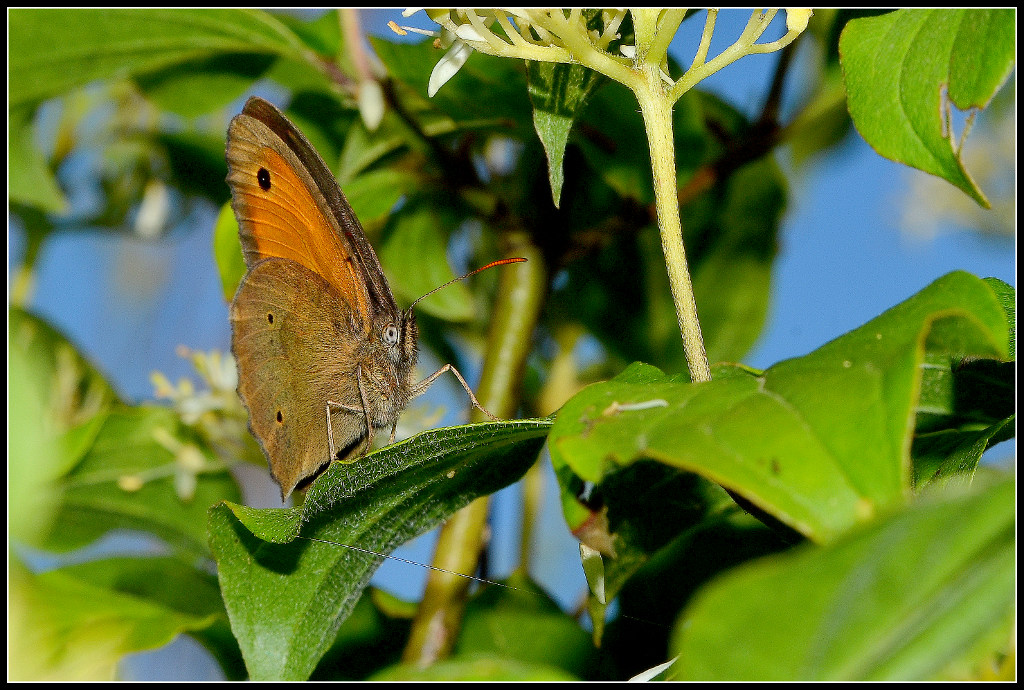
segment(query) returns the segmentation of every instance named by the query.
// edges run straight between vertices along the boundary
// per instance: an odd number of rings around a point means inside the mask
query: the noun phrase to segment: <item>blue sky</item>
[[[881,313],[952,270],[965,270],[980,276],[994,276],[1016,286],[1015,237],[980,234],[950,222],[939,223],[932,235],[910,232],[903,222],[913,190],[926,183],[925,175],[877,156],[855,133],[828,155],[795,172],[783,150],[778,156],[791,181],[789,205],[783,220],[780,251],[774,270],[768,326],[745,363],[760,368],[789,357],[802,355]],[[90,232],[68,233],[51,238],[39,258],[36,291],[30,307],[64,331],[113,381],[120,392],[136,402],[153,398],[149,375],[156,368],[174,379],[191,375],[190,367],[174,353],[180,343],[197,350],[230,349],[228,314],[210,247],[216,208],[199,207],[168,237],[152,242]],[[543,526],[538,532],[538,553],[557,553],[560,557],[541,562],[534,573],[565,606],[573,606],[584,587],[574,541],[561,520],[553,483],[549,483]],[[747,57],[702,83],[745,112],[758,112],[777,55]],[[517,548],[517,535],[502,527],[513,522],[517,492],[514,488],[497,498],[494,575],[505,575]],[[375,579],[407,597],[418,597],[424,575],[412,566],[388,562]],[[748,14],[741,11],[723,11],[712,54],[737,37]],[[685,63],[693,56],[700,21],[684,26],[671,49]],[[429,562],[433,540],[423,537],[400,553],[404,557]],[[25,241],[16,223],[9,223],[9,269],[21,255]],[[389,18],[406,24],[397,10],[367,22],[378,33]],[[984,141],[984,114],[966,149]],[[935,193],[944,198],[963,194],[939,182]],[[1012,457],[1016,446],[1007,443],[992,452],[999,457]]]

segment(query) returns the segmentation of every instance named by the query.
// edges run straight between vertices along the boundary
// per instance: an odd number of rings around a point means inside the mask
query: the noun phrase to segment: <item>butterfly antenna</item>
[[[447,282],[431,290],[417,299],[409,305],[408,309],[410,312],[415,304],[438,291],[454,283],[465,279],[490,268],[514,263],[518,263],[527,261],[527,259],[522,257],[514,257],[495,261],[488,264]]]

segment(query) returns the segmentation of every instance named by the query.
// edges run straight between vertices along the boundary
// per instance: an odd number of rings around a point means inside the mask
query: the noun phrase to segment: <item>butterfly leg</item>
[[[361,364],[357,364],[356,375],[357,385],[363,407],[363,412],[365,416],[365,420],[367,431],[367,438],[364,446],[363,455],[372,448],[372,444],[375,432],[374,427],[370,418],[368,400],[362,383],[363,377]]]
[[[432,383],[443,373],[450,370],[457,378],[469,396],[472,406],[478,409],[493,421],[498,421],[498,418],[493,415],[482,406],[465,380],[457,369],[452,364],[446,364],[437,371],[415,385],[413,388],[411,396],[413,398],[423,394]]]
[[[330,456],[330,460],[336,459],[337,448],[334,441],[331,414],[332,408],[336,410],[343,410],[351,413],[362,414],[365,418],[367,430],[367,438],[363,450],[364,454],[371,447],[374,435],[374,428],[370,420],[368,402],[362,383],[362,372],[361,365],[357,365],[356,374],[356,380],[362,404],[362,408],[327,400],[326,405],[326,417]]]
[[[336,410],[342,410],[358,414],[365,412],[362,409],[328,400],[326,403],[326,417],[329,446],[329,460],[335,460],[336,448],[334,441],[331,416],[332,408]]]

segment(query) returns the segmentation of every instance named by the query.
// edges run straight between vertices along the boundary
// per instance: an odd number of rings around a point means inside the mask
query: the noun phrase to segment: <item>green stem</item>
[[[536,523],[542,508],[545,480],[541,463],[535,463],[527,472],[522,481],[522,510],[521,533],[519,555],[519,571],[530,572],[531,552]]]
[[[482,405],[498,418],[514,416],[519,405],[521,381],[547,286],[546,271],[541,253],[525,233],[510,233],[505,248],[507,256],[525,256],[529,261],[502,268],[477,397]],[[469,580],[447,573],[430,570],[425,592],[413,622],[409,640],[403,654],[403,662],[425,666],[450,653],[460,626]],[[433,561],[435,567],[458,573],[475,573],[482,546],[488,510],[488,499],[484,496],[454,515],[441,529]],[[482,421],[482,414],[474,409],[473,421]]]
[[[665,92],[658,66],[648,65],[643,70],[644,79],[635,90],[644,120],[650,148],[656,205],[662,245],[691,380],[695,381],[707,381],[711,379],[710,371],[701,333],[683,241],[678,202],[672,116],[672,101]]]

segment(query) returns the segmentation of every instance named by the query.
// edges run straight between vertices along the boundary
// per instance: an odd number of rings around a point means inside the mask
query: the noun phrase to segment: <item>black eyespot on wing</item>
[[[264,191],[268,191],[271,186],[270,172],[265,168],[261,167],[257,173],[257,180],[259,185]]]
[[[268,313],[267,315],[268,323],[273,324],[274,322],[274,317],[273,313]]]
[[[282,413],[279,409],[276,414],[276,418],[278,423],[283,423],[283,415]]]

